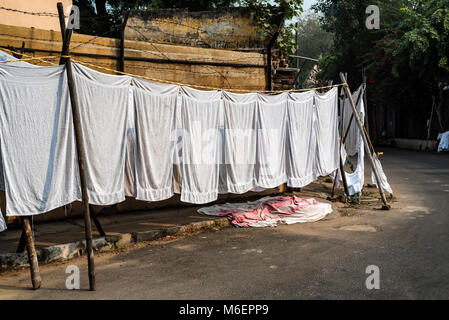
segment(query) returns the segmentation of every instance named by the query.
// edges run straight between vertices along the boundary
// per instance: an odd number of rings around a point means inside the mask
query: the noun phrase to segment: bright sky
[[[317,0],[304,0],[303,6],[304,12],[310,9],[311,6],[317,2]]]

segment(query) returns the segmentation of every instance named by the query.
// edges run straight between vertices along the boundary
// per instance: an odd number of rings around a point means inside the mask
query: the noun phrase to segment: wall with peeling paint
[[[251,14],[246,8],[228,8],[216,11],[189,12],[182,9],[167,9],[147,11],[135,11],[131,12],[125,31],[125,38],[131,40],[149,41],[160,43],[168,43],[209,48],[234,49],[244,49],[265,48],[265,40],[263,35],[254,24]]]

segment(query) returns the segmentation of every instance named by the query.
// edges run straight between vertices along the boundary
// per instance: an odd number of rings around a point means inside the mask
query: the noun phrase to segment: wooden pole
[[[124,72],[125,70],[125,56],[124,52],[125,42],[125,30],[130,11],[129,10],[125,10],[123,14],[123,18],[121,27],[120,40],[120,60],[119,71]]]
[[[105,237],[106,235],[103,228],[102,227],[101,223],[98,218],[96,213],[95,212],[93,205],[89,205],[89,210],[91,214],[93,222],[94,222],[96,228],[100,235],[100,236]]]
[[[346,81],[346,78],[343,73],[340,72],[340,76],[341,80],[344,85],[344,88],[349,98],[353,111],[355,119],[361,133],[364,143],[365,150],[368,155],[371,165],[375,174],[377,185],[383,204],[382,209],[387,210],[391,209],[387,203],[383,189],[380,182],[379,173],[372,156],[372,153],[368,144],[368,139],[364,130],[363,124],[361,120],[354,101],[353,97],[349,88]]]
[[[32,232],[31,227],[31,216],[26,216],[21,218],[22,224],[22,229],[25,239],[27,250],[28,258],[30,266],[31,279],[33,288],[35,291],[41,287],[41,279],[36,251]]]
[[[73,75],[71,61],[70,57],[64,57],[62,61],[66,64],[67,79],[71,104],[74,127],[79,169],[82,194],[82,202],[84,211],[85,229],[86,247],[88,262],[88,268],[90,291],[96,291],[95,275],[94,256],[92,241],[92,231],[89,207],[89,202],[87,190],[87,181],[85,167],[85,153],[83,144],[81,127],[79,115],[79,109],[76,94],[75,84],[73,80]],[[57,2],[60,24],[64,29],[61,29],[61,34],[65,34],[65,41],[63,44],[62,56],[67,56],[69,53],[69,46],[72,33],[72,29],[65,29],[63,10],[62,3]]]
[[[23,229],[22,231],[18,246],[16,250],[16,253],[23,253],[25,251],[26,245],[26,234]]]
[[[346,131],[343,138],[343,144],[344,144],[349,133],[349,130],[352,124],[352,122],[354,118],[354,113],[352,113],[350,120],[348,124],[348,128],[347,126]],[[359,95],[356,102],[356,106],[358,106],[360,99],[361,96]]]
[[[344,135],[342,143],[344,144],[348,135],[349,131],[350,128],[354,117],[354,114],[352,114]],[[332,190],[331,198],[333,198],[336,184],[336,179],[335,177],[333,185]],[[356,105],[358,105],[360,98],[360,94],[359,97],[357,99]],[[338,175],[338,170],[337,173]],[[344,107],[344,104],[343,105]]]
[[[341,116],[340,137],[340,147],[338,151],[339,155],[340,171],[342,178],[344,189],[346,196],[349,196],[349,189],[347,183],[346,175],[344,169],[344,164],[341,155],[341,149],[343,145],[343,140],[342,142],[343,137],[344,123],[345,105],[346,99],[344,97],[343,104],[341,107]],[[338,177],[338,171],[337,173],[336,180]]]

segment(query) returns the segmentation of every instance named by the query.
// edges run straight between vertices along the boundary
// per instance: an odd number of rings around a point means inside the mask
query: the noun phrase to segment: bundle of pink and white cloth
[[[255,201],[249,201],[245,203],[229,203],[216,205],[199,209],[198,212],[202,214],[214,216],[226,216],[230,217],[232,224],[241,227],[264,227],[275,226],[278,224],[289,224],[310,222],[314,222],[322,219],[332,212],[331,204],[317,201],[312,198],[307,199],[294,196],[279,196],[275,197],[265,197]]]

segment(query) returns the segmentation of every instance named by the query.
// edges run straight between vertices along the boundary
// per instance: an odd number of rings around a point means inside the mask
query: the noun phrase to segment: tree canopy
[[[323,80],[332,79],[339,81],[338,72],[343,71],[350,73],[349,84],[354,87],[360,83],[362,70],[365,70],[368,78],[370,101],[394,108],[402,108],[410,113],[425,115],[430,114],[431,99],[441,87],[442,82],[449,82],[449,10],[447,0],[320,0],[312,9],[321,13],[320,22],[325,30],[334,32],[334,44],[329,55],[323,57],[320,61],[321,70],[319,77]],[[365,12],[367,5],[376,4],[380,9],[380,30],[368,30],[364,24],[367,16]],[[416,128],[417,133],[425,127],[425,123],[420,129]]]

